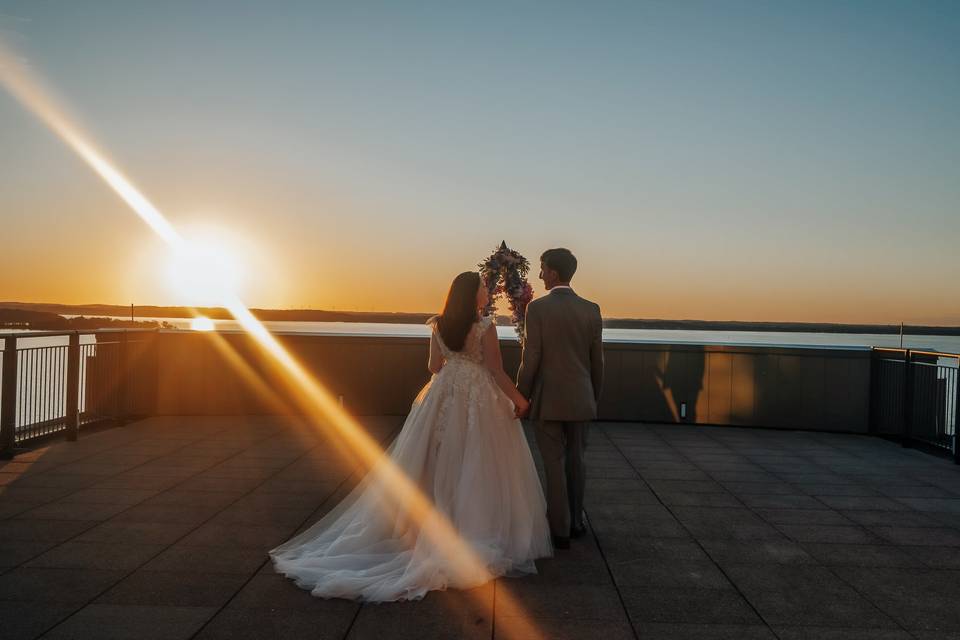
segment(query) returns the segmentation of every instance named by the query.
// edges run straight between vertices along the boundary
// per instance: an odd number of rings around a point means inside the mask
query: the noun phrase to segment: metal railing
[[[3,349],[0,361],[0,456],[10,456],[18,445],[63,432],[69,440],[75,440],[81,427],[106,420],[121,422],[143,412],[155,390],[155,377],[143,375],[155,369],[156,354],[152,347],[156,332],[152,330],[98,330],[73,332],[27,332],[0,334],[0,345]]]
[[[912,442],[919,442],[952,452],[955,462],[960,463],[960,444],[958,440],[957,427],[960,420],[960,354],[904,349],[874,348],[871,381],[871,430],[877,434],[899,436],[906,447]]]

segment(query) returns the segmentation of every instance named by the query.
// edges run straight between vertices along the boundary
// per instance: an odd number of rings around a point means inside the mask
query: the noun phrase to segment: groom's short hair
[[[563,248],[553,248],[546,251],[542,254],[540,259],[543,265],[554,271],[556,271],[561,282],[570,282],[577,269],[577,260],[570,250]]]

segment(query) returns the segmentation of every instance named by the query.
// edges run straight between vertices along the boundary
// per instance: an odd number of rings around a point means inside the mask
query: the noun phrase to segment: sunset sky
[[[17,53],[98,146],[177,227],[238,257],[243,301],[255,307],[436,311],[454,274],[472,268],[503,240],[535,261],[544,248],[567,245],[581,260],[574,286],[613,317],[960,324],[960,3],[915,1],[470,3],[450,2],[71,2],[0,0],[0,40]],[[0,301],[179,305],[190,301],[167,284],[165,247],[110,189],[34,116],[0,86]]]

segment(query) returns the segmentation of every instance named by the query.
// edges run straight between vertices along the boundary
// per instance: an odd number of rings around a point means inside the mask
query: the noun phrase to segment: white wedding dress
[[[276,569],[316,596],[380,602],[422,598],[428,591],[477,587],[492,576],[536,573],[534,559],[553,555],[546,513],[546,503],[529,448],[512,403],[496,383],[483,361],[481,337],[494,320],[486,317],[472,327],[461,352],[451,352],[433,329],[446,363],[419,393],[401,430],[387,454],[445,516],[487,569],[465,573],[460,563],[453,564],[390,497],[378,476],[372,473],[332,511],[309,529],[270,552]]]

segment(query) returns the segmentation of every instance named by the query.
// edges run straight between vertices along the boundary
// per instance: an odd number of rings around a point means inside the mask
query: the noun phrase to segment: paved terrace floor
[[[374,605],[315,599],[272,572],[265,551],[324,514],[357,478],[323,442],[273,418],[154,418],[26,453],[0,470],[0,638],[93,638],[495,638],[510,629],[510,620],[497,613],[497,594],[512,593],[549,638],[746,638],[940,639],[960,637],[960,471],[948,461],[868,437],[765,430],[597,423],[590,438],[588,495],[589,536],[555,558],[541,562],[539,576],[499,580],[467,596],[459,592],[433,593],[421,602]],[[396,418],[364,420],[381,441],[390,439],[400,423]]]

